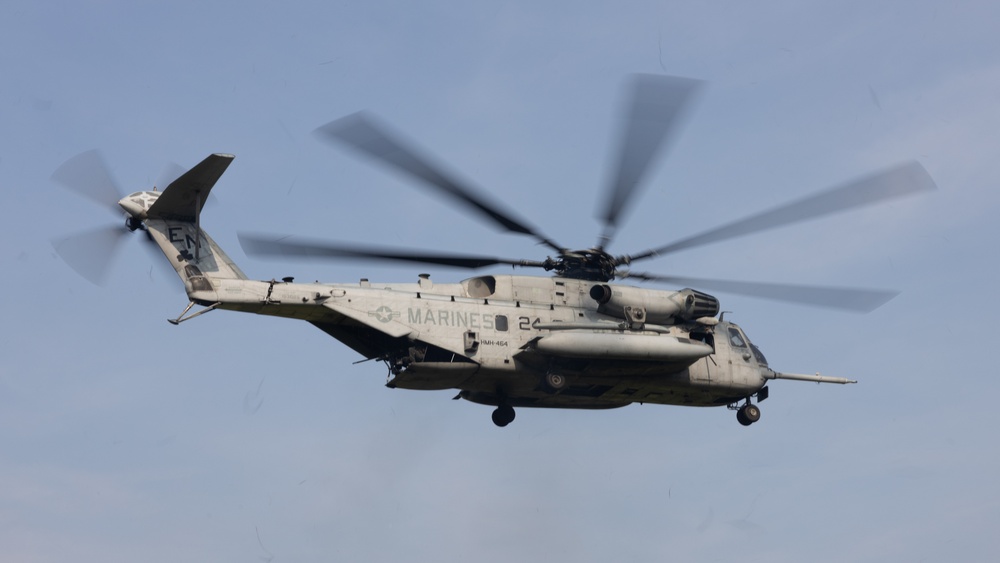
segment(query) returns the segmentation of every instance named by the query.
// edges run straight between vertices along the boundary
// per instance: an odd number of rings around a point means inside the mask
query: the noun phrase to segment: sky
[[[995,337],[1000,150],[1000,44],[995,37],[1000,8],[993,2],[507,2],[6,2],[0,4],[0,279],[4,302],[0,368],[0,559],[12,561],[608,561],[778,561],[995,560],[1000,552],[1000,495]],[[610,250],[639,252],[910,159],[920,160],[939,186],[933,193],[678,253],[643,265],[661,274],[900,290],[900,296],[868,315],[716,294],[777,370],[857,378],[851,387],[775,381],[759,423],[744,429],[731,411],[646,405],[599,412],[521,409],[510,427],[494,428],[488,407],[451,399],[454,393],[387,390],[384,370],[306,323],[217,311],[176,327],[166,323],[187,305],[184,294],[136,239],[127,241],[103,287],[82,279],[56,255],[50,242],[115,220],[106,211],[50,180],[58,165],[82,151],[99,148],[125,191],[148,190],[171,162],[188,168],[215,151],[237,155],[201,218],[204,227],[250,277],[412,282],[425,270],[438,282],[459,281],[468,271],[390,264],[273,262],[245,257],[235,235],[244,230],[540,260],[547,250],[527,238],[503,233],[385,170],[314,138],[313,129],[354,111],[369,110],[563,245],[586,248],[601,232],[596,207],[608,177],[625,80],[636,71],[705,79],[706,86],[668,157],[655,167]]]

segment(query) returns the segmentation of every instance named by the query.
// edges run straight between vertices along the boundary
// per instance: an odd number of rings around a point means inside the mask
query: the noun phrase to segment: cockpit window
[[[740,333],[739,330],[731,326],[728,330],[729,334],[730,342],[732,346],[741,348],[745,348],[747,345],[744,338]]]

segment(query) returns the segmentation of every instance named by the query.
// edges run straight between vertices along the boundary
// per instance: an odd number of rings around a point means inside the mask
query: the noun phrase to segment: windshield
[[[735,348],[745,348],[749,347],[760,366],[768,366],[767,360],[759,348],[749,341],[742,329],[734,325],[728,326],[728,332],[730,344]]]

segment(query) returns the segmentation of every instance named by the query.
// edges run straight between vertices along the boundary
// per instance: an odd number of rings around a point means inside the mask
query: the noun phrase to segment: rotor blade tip
[[[254,255],[259,255],[265,253],[268,243],[261,234],[238,232],[237,237],[239,243],[245,254],[249,256]]]
[[[361,110],[336,119],[318,127],[313,132],[314,135],[323,140],[348,141],[359,134],[363,128],[369,129],[373,128],[373,121],[368,112]]]
[[[50,241],[55,251],[68,266],[84,278],[96,285],[103,285],[113,260],[121,243],[129,232],[119,227],[101,227],[97,229]]]
[[[916,185],[917,191],[933,191],[937,189],[937,185],[933,178],[926,169],[919,161],[914,160],[909,163],[913,178],[913,183]]]

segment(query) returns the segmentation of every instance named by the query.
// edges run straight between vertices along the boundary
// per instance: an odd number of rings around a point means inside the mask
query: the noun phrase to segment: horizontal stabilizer
[[[205,203],[212,188],[234,159],[234,155],[222,154],[213,154],[172,182],[151,206],[146,216],[151,219],[163,219],[194,222],[199,214]]]

